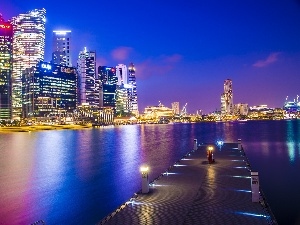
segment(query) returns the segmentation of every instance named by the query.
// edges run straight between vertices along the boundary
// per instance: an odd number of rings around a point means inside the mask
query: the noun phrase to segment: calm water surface
[[[187,152],[192,149],[193,139],[197,138],[199,142],[214,142],[218,139],[222,139],[227,142],[234,142],[241,138],[253,170],[259,171],[261,184],[268,201],[279,223],[289,225],[300,224],[300,121],[251,121],[240,123],[214,123],[151,125],[133,125],[83,130],[72,130],[46,131],[26,133],[10,133],[0,134],[0,224],[29,224],[42,219],[48,224],[95,224],[141,189],[139,168],[142,164],[146,164],[151,168],[149,180],[153,179]]]

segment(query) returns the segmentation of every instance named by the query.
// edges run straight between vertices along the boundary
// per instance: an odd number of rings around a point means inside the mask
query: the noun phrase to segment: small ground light
[[[219,146],[221,148],[223,146],[224,142],[222,140],[218,140],[217,142],[217,146]]]

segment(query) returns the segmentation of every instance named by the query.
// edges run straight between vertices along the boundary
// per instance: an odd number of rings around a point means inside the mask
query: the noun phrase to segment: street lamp
[[[213,146],[208,146],[207,151],[207,156],[209,164],[210,164],[214,162],[215,162],[213,155],[214,146],[213,148]]]
[[[149,168],[144,166],[143,165],[140,169],[142,176],[142,193],[145,194],[143,193],[148,193],[149,191],[149,179],[148,174]]]

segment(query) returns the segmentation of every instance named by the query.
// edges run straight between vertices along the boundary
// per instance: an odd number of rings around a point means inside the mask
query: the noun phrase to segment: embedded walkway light
[[[149,169],[148,167],[142,166],[140,169],[142,176],[142,193],[144,194],[149,192],[149,179],[148,175]]]

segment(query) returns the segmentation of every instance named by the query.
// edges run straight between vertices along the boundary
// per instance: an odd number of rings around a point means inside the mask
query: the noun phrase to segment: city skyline
[[[73,53],[73,63],[82,47],[97,51],[97,66],[115,66],[120,63],[128,64],[134,61],[138,86],[140,113],[148,105],[157,105],[160,100],[164,105],[171,106],[171,102],[180,102],[181,107],[187,102],[188,112],[194,112],[198,109],[202,109],[206,113],[220,109],[220,96],[223,90],[223,81],[230,78],[233,82],[234,103],[247,103],[251,105],[267,104],[271,107],[282,107],[287,95],[292,99],[300,93],[297,85],[300,81],[299,72],[300,47],[299,42],[300,34],[299,1],[290,0],[283,3],[278,1],[262,3],[258,1],[249,3],[236,1],[207,3],[194,1],[186,3],[180,1],[172,4],[168,1],[160,2],[143,3],[136,1],[101,3],[102,13],[97,13],[96,1],[90,1],[83,10],[73,2],[67,1],[58,3],[62,6],[71,4],[67,14],[56,12],[58,1],[44,2],[32,1],[31,4],[13,1],[2,3],[2,14],[6,21],[19,14],[37,8],[45,8],[47,12],[46,17],[46,40],[45,61],[51,62],[52,44],[52,30],[65,29],[72,31]],[[73,19],[78,12],[82,16],[77,20]],[[126,13],[126,6],[131,13]]]

